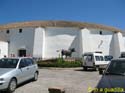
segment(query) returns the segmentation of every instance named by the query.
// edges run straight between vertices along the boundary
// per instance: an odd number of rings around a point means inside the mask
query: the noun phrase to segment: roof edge
[[[96,24],[92,23],[82,22],[68,21],[55,21],[49,20],[51,21],[31,21],[23,22],[11,23],[3,25],[0,25],[0,30],[4,30],[18,28],[33,27],[77,27],[81,29],[84,28],[91,28],[98,29],[107,30],[115,32],[121,32],[123,31],[119,29],[114,27],[102,25],[103,24]]]

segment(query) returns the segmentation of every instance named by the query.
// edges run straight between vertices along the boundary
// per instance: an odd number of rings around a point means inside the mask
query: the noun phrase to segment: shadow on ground
[[[27,80],[29,81],[24,82],[19,85],[18,85],[16,89],[17,89],[24,86],[25,85],[29,84],[30,83],[34,81],[31,80]],[[4,91],[0,91],[0,93],[9,93],[5,91]],[[14,91],[13,93],[15,93]]]
[[[90,68],[90,69],[85,70],[81,68],[80,69],[76,69],[73,71],[78,71],[89,72],[93,72],[97,70],[95,70]]]

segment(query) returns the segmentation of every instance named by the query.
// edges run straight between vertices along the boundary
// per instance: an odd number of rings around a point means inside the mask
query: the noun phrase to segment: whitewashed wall
[[[122,34],[122,33],[119,32],[119,33],[114,34],[113,38],[114,36],[114,45],[113,49],[114,47],[114,52],[113,56],[116,58],[118,58],[120,56],[121,52],[125,52],[125,48],[124,41]]]
[[[18,50],[21,49],[26,49],[27,53],[27,55],[30,55],[36,57],[48,58],[52,58],[59,57],[61,54],[61,50],[64,49],[68,50],[70,48],[75,48],[76,52],[74,52],[72,56],[75,57],[81,57],[83,53],[88,52],[102,51],[105,55],[113,55],[115,58],[119,56],[120,54],[120,52],[125,51],[125,37],[122,36],[122,33],[116,33],[109,31],[97,29],[90,29],[86,28],[82,29],[77,28],[65,27],[47,27],[45,28],[39,27],[35,28],[20,28],[22,29],[22,33],[19,33],[19,29],[9,29],[11,33],[7,34],[5,29],[5,31],[0,31],[0,41],[1,39],[0,46],[2,56],[0,55],[1,58],[3,55],[14,54],[16,55],[14,56],[18,56]],[[102,35],[100,35],[100,31],[102,31]],[[5,42],[4,44],[2,43]]]
[[[124,43],[124,47],[125,45],[125,31],[122,32]]]
[[[27,55],[31,55],[32,57],[33,51],[34,37],[34,28],[20,28],[22,29],[22,33],[19,33],[19,29],[10,29],[9,28],[10,32],[9,34],[7,34],[5,30],[4,32],[5,36],[7,37],[7,41],[9,41],[8,45],[9,49],[8,48],[9,52],[8,50],[9,54],[10,57],[11,54],[15,54],[13,55],[18,56],[18,50],[22,49],[26,49]]]
[[[3,58],[4,56],[8,57],[8,43],[6,42],[0,41],[0,58]]]
[[[82,37],[81,35],[82,39],[82,47],[83,53],[88,52],[102,51],[105,55],[109,55],[110,54],[109,50],[110,52],[110,46],[112,39],[113,32],[109,31],[107,31],[96,29],[90,29],[84,28],[86,29],[81,29],[81,33]],[[100,31],[102,31],[102,35],[100,35]]]
[[[35,29],[34,40],[33,54],[33,56],[39,58],[37,57],[41,58],[44,58],[45,44],[45,29],[40,27],[39,27]]]
[[[48,58],[52,58],[59,57],[60,54],[62,49],[64,49],[68,50],[70,48],[75,48],[76,52],[73,53],[74,58],[75,57],[78,57],[79,55],[78,56],[79,52],[79,43],[78,38],[79,32],[78,34],[79,29],[77,28],[70,28],[66,27],[68,28],[58,27],[59,28],[55,27],[47,27],[45,30],[45,57]],[[57,52],[58,51],[60,52]]]

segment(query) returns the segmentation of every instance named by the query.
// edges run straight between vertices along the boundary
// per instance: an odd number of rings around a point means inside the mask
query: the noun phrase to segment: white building
[[[59,56],[61,52],[59,52],[63,49],[67,50],[71,48],[75,48],[76,52],[75,52],[71,55],[74,57],[81,57],[83,53],[88,52],[102,51],[105,55],[111,55],[115,57],[119,57],[120,53],[120,52],[125,51],[125,47],[124,40],[122,35],[122,31],[116,28],[107,26],[94,24],[86,23],[75,22],[63,21],[33,21],[35,22],[30,22],[14,23],[3,25],[0,26],[0,57],[3,57],[4,55],[9,56],[24,56],[22,55],[37,57],[45,59],[48,58],[54,58]]]

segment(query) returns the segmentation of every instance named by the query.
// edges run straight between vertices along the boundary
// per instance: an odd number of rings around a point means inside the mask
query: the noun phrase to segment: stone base
[[[65,92],[64,88],[54,87],[52,88],[48,88],[49,93],[65,93]]]

